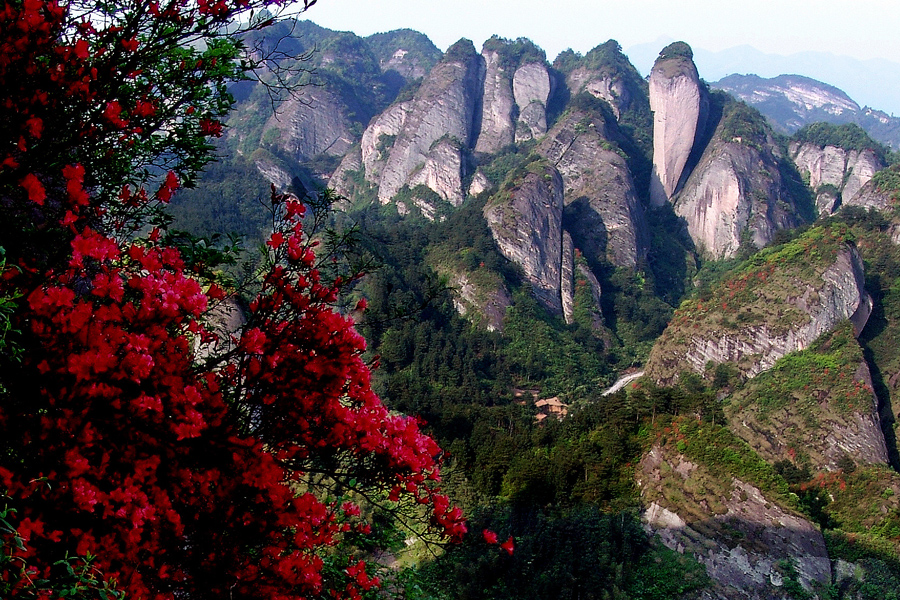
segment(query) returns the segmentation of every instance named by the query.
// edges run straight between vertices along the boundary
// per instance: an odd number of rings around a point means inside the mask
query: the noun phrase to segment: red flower
[[[483,529],[483,537],[486,543],[494,545],[498,543],[498,538],[496,533],[488,529]]]
[[[44,187],[42,184],[34,174],[30,173],[24,177],[20,184],[28,193],[29,200],[39,205],[43,205],[46,198],[46,192]]]
[[[512,555],[514,551],[514,542],[512,536],[510,536],[507,541],[503,543],[500,547],[510,555]]]
[[[200,122],[201,135],[207,136],[220,137],[224,130],[220,121],[209,119],[202,119]]]

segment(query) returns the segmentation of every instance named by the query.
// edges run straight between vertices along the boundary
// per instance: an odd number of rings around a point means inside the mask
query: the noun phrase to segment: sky
[[[579,0],[456,0],[452,2],[429,0],[319,0],[304,16],[326,28],[352,31],[363,36],[399,28],[410,28],[426,33],[442,51],[461,37],[470,38],[479,49],[482,42],[493,34],[508,38],[527,37],[543,48],[551,61],[566,47],[584,53],[608,39],[617,39],[625,50],[632,46],[664,39],[678,39],[700,48],[716,51],[747,44],[767,53],[790,54],[806,51],[820,51],[862,59],[881,58],[900,64],[900,0],[687,0],[621,0],[614,2]]]

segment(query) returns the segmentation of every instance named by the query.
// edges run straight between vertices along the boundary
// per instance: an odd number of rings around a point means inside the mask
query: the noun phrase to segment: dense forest
[[[677,452],[709,475],[708,489],[684,491],[686,506],[714,504],[716,481],[747,480],[779,506],[812,522],[822,531],[830,558],[858,565],[858,576],[835,580],[813,591],[801,585],[796,564],[784,559],[774,567],[785,598],[894,598],[900,588],[900,508],[894,495],[900,462],[894,430],[900,330],[900,250],[892,241],[900,212],[851,207],[817,218],[810,190],[786,155],[792,142],[874,151],[889,164],[895,157],[856,126],[811,125],[789,138],[773,132],[757,111],[721,93],[710,92],[710,128],[702,135],[759,149],[774,147],[782,177],[803,224],[777,231],[768,247],[759,250],[747,236],[735,256],[715,261],[693,244],[683,221],[670,206],[648,209],[654,131],[647,102],[636,102],[615,115],[609,103],[585,92],[572,94],[560,84],[548,103],[548,129],[578,111],[610,128],[608,148],[625,159],[647,218],[647,250],[633,269],[576,250],[576,261],[599,282],[599,303],[586,277],[575,277],[573,318],[568,322],[539,303],[521,266],[503,255],[483,215],[498,195],[511,195],[540,162],[536,140],[519,141],[493,153],[468,154],[469,173],[482,172],[491,186],[454,208],[444,203],[435,214],[397,208],[442,199],[426,186],[402,188],[392,203],[382,204],[361,171],[353,174],[353,195],[316,212],[322,240],[341,241],[333,260],[367,265],[368,273],[340,301],[348,308],[364,297],[368,309],[357,317],[375,370],[375,388],[389,408],[418,417],[444,450],[444,490],[467,511],[470,533],[462,546],[425,546],[395,522],[382,522],[385,591],[412,598],[697,598],[712,585],[704,567],[688,552],[671,551],[640,522],[648,503],[639,481],[648,451]],[[721,304],[725,326],[737,330],[751,322],[753,297],[728,311],[734,283],[769,261],[802,260],[823,239],[857,248],[865,264],[865,285],[873,300],[872,314],[856,345],[845,329],[824,337],[808,350],[785,358],[768,374],[752,380],[732,363],[709,364],[704,374],[682,372],[676,384],[664,387],[645,377],[612,394],[603,393],[619,376],[639,370],[673,318],[684,322],[703,303]],[[820,404],[826,385],[809,374],[855,368],[863,360],[869,367],[891,464],[859,465],[845,455],[836,469],[826,469],[802,455],[771,461],[728,427],[738,407],[763,405],[763,421],[784,407],[769,397]],[[267,184],[250,155],[252,135],[261,136],[260,150],[279,152],[240,106],[231,125],[238,134],[224,137],[220,147],[221,161],[209,167],[194,189],[182,191],[171,204],[174,227],[201,237],[236,232],[245,238],[244,265],[230,272],[237,286],[256,266],[251,249],[264,241],[271,217],[263,207]],[[359,110],[351,117],[362,126],[383,107],[415,97],[422,75],[391,87],[374,66],[373,56],[389,57],[395,40],[384,34],[353,42],[305,25],[304,34],[327,52],[349,52],[358,59],[319,66],[323,80],[342,78],[380,90],[359,106],[359,90],[340,87]],[[638,91],[647,87],[611,40],[584,56],[567,50],[548,67],[560,82],[579,69],[621,74]],[[479,310],[461,310],[459,272],[479,288],[509,296],[497,328]],[[292,188],[300,198],[321,199],[322,172],[336,169],[337,158],[318,155],[301,160]],[[527,61],[547,62],[542,51],[526,40],[490,39],[484,49],[498,51],[510,70]],[[514,553],[500,552],[482,539],[482,529],[515,541]],[[399,37],[415,43],[423,65],[435,65],[435,55],[408,31]],[[659,60],[691,60],[690,47],[673,43]],[[874,178],[882,191],[896,190],[896,169],[885,169]],[[578,222],[574,208],[562,218]],[[384,137],[384,152],[395,141]]]

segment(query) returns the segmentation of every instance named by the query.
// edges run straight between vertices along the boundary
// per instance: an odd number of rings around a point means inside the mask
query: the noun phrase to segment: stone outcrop
[[[367,129],[363,146],[363,162],[374,156],[377,161],[384,159],[382,168],[371,171],[366,164],[366,177],[378,184],[378,198],[383,203],[387,203],[402,187],[410,182],[410,176],[423,167],[435,142],[446,136],[459,140],[464,147],[471,147],[474,138],[475,108],[480,100],[483,74],[481,58],[468,41],[462,41],[428,74],[412,101],[393,107]],[[392,143],[384,156],[387,141]]]
[[[400,133],[412,108],[412,101],[394,104],[373,120],[364,132],[361,141],[361,156],[365,171],[365,179],[376,185],[380,183],[383,170],[397,137]]]
[[[345,154],[338,167],[333,173],[328,181],[328,187],[332,188],[338,195],[348,198],[354,193],[354,185],[351,178],[351,173],[360,171],[363,167],[361,152],[358,145]]]
[[[459,314],[483,326],[489,331],[502,331],[506,309],[513,303],[508,291],[496,276],[492,286],[480,286],[471,275],[461,270],[450,272],[438,267],[438,272],[449,275],[449,284],[454,293],[453,304]]]
[[[513,94],[519,113],[515,136],[516,142],[521,142],[543,136],[547,131],[547,124],[546,107],[552,91],[552,80],[546,65],[538,63],[528,63],[519,67],[516,71],[513,78]]]
[[[786,574],[782,568],[783,561],[790,561],[795,566],[799,582],[805,590],[811,591],[818,585],[830,585],[832,572],[824,538],[816,525],[774,502],[749,482],[711,471],[704,466],[690,461],[671,447],[655,445],[641,462],[638,477],[645,508],[643,519],[649,529],[658,535],[665,546],[682,553],[690,553],[704,566],[714,586],[703,598],[758,600],[791,598],[783,588]]]
[[[675,200],[674,211],[685,219],[688,231],[696,246],[708,255],[717,259],[734,257],[746,235],[756,248],[762,248],[770,242],[777,230],[796,227],[801,223],[781,177],[773,141],[767,140],[764,146],[751,145],[735,140],[723,140],[717,133]]]
[[[794,161],[800,171],[808,175],[810,188],[817,194],[817,205],[820,215],[830,215],[835,208],[832,199],[837,191],[842,202],[850,202],[872,177],[878,171],[885,166],[872,150],[857,151],[831,146],[820,147],[810,143],[793,143],[790,149]]]
[[[650,185],[651,205],[662,206],[674,196],[678,189],[686,165],[697,140],[704,130],[708,109],[707,93],[699,78],[697,70],[692,60],[686,56],[661,56],[652,67],[649,80],[649,96],[651,109],[653,113],[653,168]]]
[[[888,464],[888,452],[879,415],[878,400],[874,392],[872,377],[861,347],[855,339],[852,324],[846,321],[818,339],[806,350],[777,363],[772,370],[738,388],[731,396],[724,408],[731,430],[746,441],[762,457],[771,463],[785,460],[812,466],[815,470],[843,468],[841,461],[849,458],[859,465]]]
[[[610,262],[617,266],[633,268],[644,255],[646,246],[646,224],[643,210],[637,197],[633,180],[624,158],[617,151],[607,124],[601,115],[574,110],[561,119],[539,145],[536,150],[559,170],[565,184],[565,227],[572,235],[576,247],[593,259]]]
[[[333,156],[343,156],[357,140],[350,130],[352,122],[347,115],[347,108],[339,98],[326,87],[309,86],[304,92],[301,100],[291,99],[280,105],[278,111],[269,118],[263,129],[262,141],[274,137],[273,144],[288,156],[300,161],[322,154]]]
[[[562,286],[563,260],[564,256],[562,219],[563,205],[563,179],[555,168],[538,163],[531,163],[529,171],[514,189],[502,191],[493,197],[485,207],[484,213],[493,236],[504,257],[521,266],[536,298],[551,312],[559,315],[563,315]]]
[[[622,112],[629,108],[634,98],[633,90],[627,84],[623,78],[611,75],[599,73],[585,67],[578,67],[568,74],[566,82],[572,96],[586,91],[595,97],[606,101],[612,109],[617,119],[621,116]]]
[[[465,176],[466,160],[466,151],[458,141],[446,137],[435,143],[427,155],[426,160],[421,169],[413,173],[409,179],[409,186],[423,185],[434,191],[443,199],[455,207],[461,205],[464,199],[463,180]]]
[[[873,181],[866,183],[852,198],[842,202],[841,206],[856,206],[867,209],[873,209],[881,211],[890,211],[897,203],[894,198],[898,196],[897,192],[893,193],[878,188]]]
[[[485,64],[485,75],[482,101],[481,128],[475,148],[475,152],[492,153],[512,144],[515,139],[515,115],[516,105],[513,93],[512,74],[504,70],[502,58],[499,52],[485,49],[482,53]]]
[[[871,314],[872,301],[865,289],[862,258],[854,247],[844,244],[838,250],[833,261],[826,267],[801,276],[800,271],[807,265],[797,264],[768,268],[758,271],[767,283],[755,289],[756,304],[749,306],[734,306],[733,314],[742,316],[747,324],[739,325],[726,321],[726,315],[719,306],[703,308],[702,302],[675,317],[651,351],[646,367],[647,374],[661,383],[672,383],[683,370],[705,375],[710,364],[733,363],[745,377],[752,377],[772,367],[776,361],[789,353],[807,348],[812,342],[844,320],[850,320],[858,336]],[[712,301],[727,304],[727,296],[721,294]],[[795,257],[798,264],[804,257]]]

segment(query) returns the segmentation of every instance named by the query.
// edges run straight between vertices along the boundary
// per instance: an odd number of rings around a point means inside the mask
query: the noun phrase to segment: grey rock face
[[[864,185],[853,197],[841,203],[841,206],[858,206],[867,209],[874,209],[882,211],[886,211],[892,209],[894,202],[890,193],[879,190],[871,181]]]
[[[492,153],[512,144],[515,138],[515,131],[514,112],[516,107],[513,95],[512,74],[505,71],[502,66],[501,58],[498,52],[485,50],[482,54],[485,62],[485,76],[482,103],[481,128],[475,148],[476,152]]]
[[[334,94],[324,87],[311,87],[304,92],[302,101],[290,100],[284,103],[280,108],[267,122],[263,131],[263,139],[267,138],[265,133],[274,129],[278,131],[277,145],[289,155],[298,160],[307,159],[320,154],[327,154],[333,156],[343,156],[356,141],[349,128],[351,123],[346,114],[346,108]]]
[[[400,133],[412,108],[412,102],[401,102],[390,107],[372,121],[363,134],[361,141],[361,157],[365,170],[365,176],[368,181],[377,185],[381,180],[382,171],[397,137]]]
[[[817,193],[817,205],[820,210],[820,215],[828,215],[834,211],[828,207],[832,205],[830,200],[834,193],[829,189],[819,189],[826,184],[838,190],[842,200],[850,202],[876,172],[885,166],[871,150],[856,151],[830,146],[822,148],[810,143],[800,144],[794,143],[790,148],[795,163],[800,171],[808,174],[810,187]]]
[[[605,123],[601,117],[594,117],[578,111],[572,111],[557,124],[537,148],[538,153],[554,164],[562,176],[565,184],[566,226],[578,248],[587,255],[600,260],[608,260],[617,266],[634,267],[646,251],[646,223],[630,172],[624,159],[614,149],[614,145],[608,141]]]
[[[685,57],[677,57],[658,60],[651,71],[649,82],[650,105],[654,115],[653,128],[653,169],[651,177],[651,205],[662,206],[673,197],[677,191],[684,169],[698,136],[704,129],[708,108],[708,101],[693,61]]]
[[[483,76],[481,58],[473,49],[470,55],[454,60],[445,60],[437,65],[427,77],[408,107],[408,112],[389,152],[380,176],[378,197],[382,203],[387,203],[409,180],[411,174],[425,164],[434,142],[446,136],[458,140],[463,147],[470,147],[475,134],[473,130],[476,105],[481,96]],[[366,153],[364,144],[363,157],[365,161]]]
[[[539,172],[529,172],[518,187],[510,192],[498,194],[485,207],[485,216],[494,238],[504,256],[521,266],[536,298],[553,314],[563,314],[562,294],[563,244],[562,213],[563,209],[563,181],[558,172],[550,167],[542,167]]]
[[[363,167],[361,152],[359,147],[355,147],[348,152],[343,158],[341,162],[329,179],[328,186],[333,189],[338,195],[345,196],[349,196],[352,192],[352,185],[350,179],[350,173],[358,171]]]
[[[424,165],[422,169],[412,174],[409,180],[409,186],[424,185],[437,193],[445,200],[456,207],[462,204],[464,197],[462,188],[465,171],[464,150],[456,143],[445,137],[435,144],[429,152]]]
[[[762,410],[757,403],[745,404],[732,402],[725,410],[731,430],[750,444],[759,455],[771,463],[790,459],[792,452],[802,451],[806,459],[818,469],[838,470],[841,458],[849,457],[858,464],[888,464],[888,454],[878,412],[878,400],[874,393],[868,365],[863,361],[859,365],[852,379],[868,391],[868,402],[849,410],[836,410],[826,392],[813,404],[806,402],[788,402],[776,409]],[[815,423],[815,427],[798,427],[806,418]]]
[[[821,335],[832,330],[839,322],[850,319],[856,335],[861,332],[871,313],[872,301],[864,286],[865,279],[862,260],[856,248],[844,246],[833,263],[822,273],[820,285],[805,284],[788,303],[810,317],[807,322],[792,322],[777,331],[767,323],[749,325],[737,330],[719,329],[713,334],[689,337],[684,343],[677,346],[678,356],[664,356],[659,342],[651,351],[646,367],[647,373],[656,378],[658,366],[675,360],[683,369],[689,369],[701,375],[705,373],[708,363],[718,364],[726,362],[740,363],[742,374],[752,377],[772,367],[776,361],[789,353],[805,349]]]
[[[611,107],[617,119],[622,115],[620,114],[631,105],[633,98],[632,92],[622,78],[602,74],[584,67],[578,67],[568,74],[566,81],[570,93],[573,97],[585,90],[595,97],[606,101]]]
[[[546,106],[552,91],[552,81],[545,65],[537,63],[528,63],[518,68],[513,78],[513,93],[516,104],[519,108],[519,118],[516,130],[516,141],[519,142],[543,136],[547,131]]]
[[[643,496],[653,498],[642,517],[648,528],[659,536],[666,546],[679,552],[691,552],[705,567],[714,584],[714,598],[741,598],[749,600],[766,600],[787,598],[781,588],[785,582],[777,563],[790,559],[796,566],[801,585],[808,591],[816,584],[825,585],[831,583],[831,566],[823,536],[816,525],[768,500],[759,489],[749,483],[735,478],[716,484],[722,488],[713,495],[709,489],[711,474],[703,467],[670,450],[656,446],[642,459],[639,476]],[[708,499],[699,500],[689,497],[678,502],[669,497],[673,490],[698,488],[707,488]]]
[[[760,248],[770,242],[778,229],[796,227],[801,221],[793,210],[792,200],[786,194],[776,159],[769,147],[762,150],[738,142],[716,139],[708,148],[675,200],[674,211],[686,220],[689,233],[695,244],[707,254],[717,259],[733,257],[739,248],[742,237],[748,232],[755,247]]]
[[[383,72],[391,70],[395,71],[406,79],[421,79],[427,72],[426,66],[419,60],[410,54],[408,50],[399,47],[388,59],[379,61]]]
[[[575,264],[574,247],[571,235],[567,232],[563,231],[562,257],[561,266],[561,278],[560,291],[563,317],[566,323],[570,325],[573,321],[574,309],[574,272]]]
[[[464,271],[452,273],[450,280],[450,285],[455,292],[454,305],[460,315],[470,317],[474,320],[479,322],[489,331],[502,331],[504,318],[506,310],[512,303],[509,293],[503,285],[499,284],[493,289],[488,290],[480,289]]]

